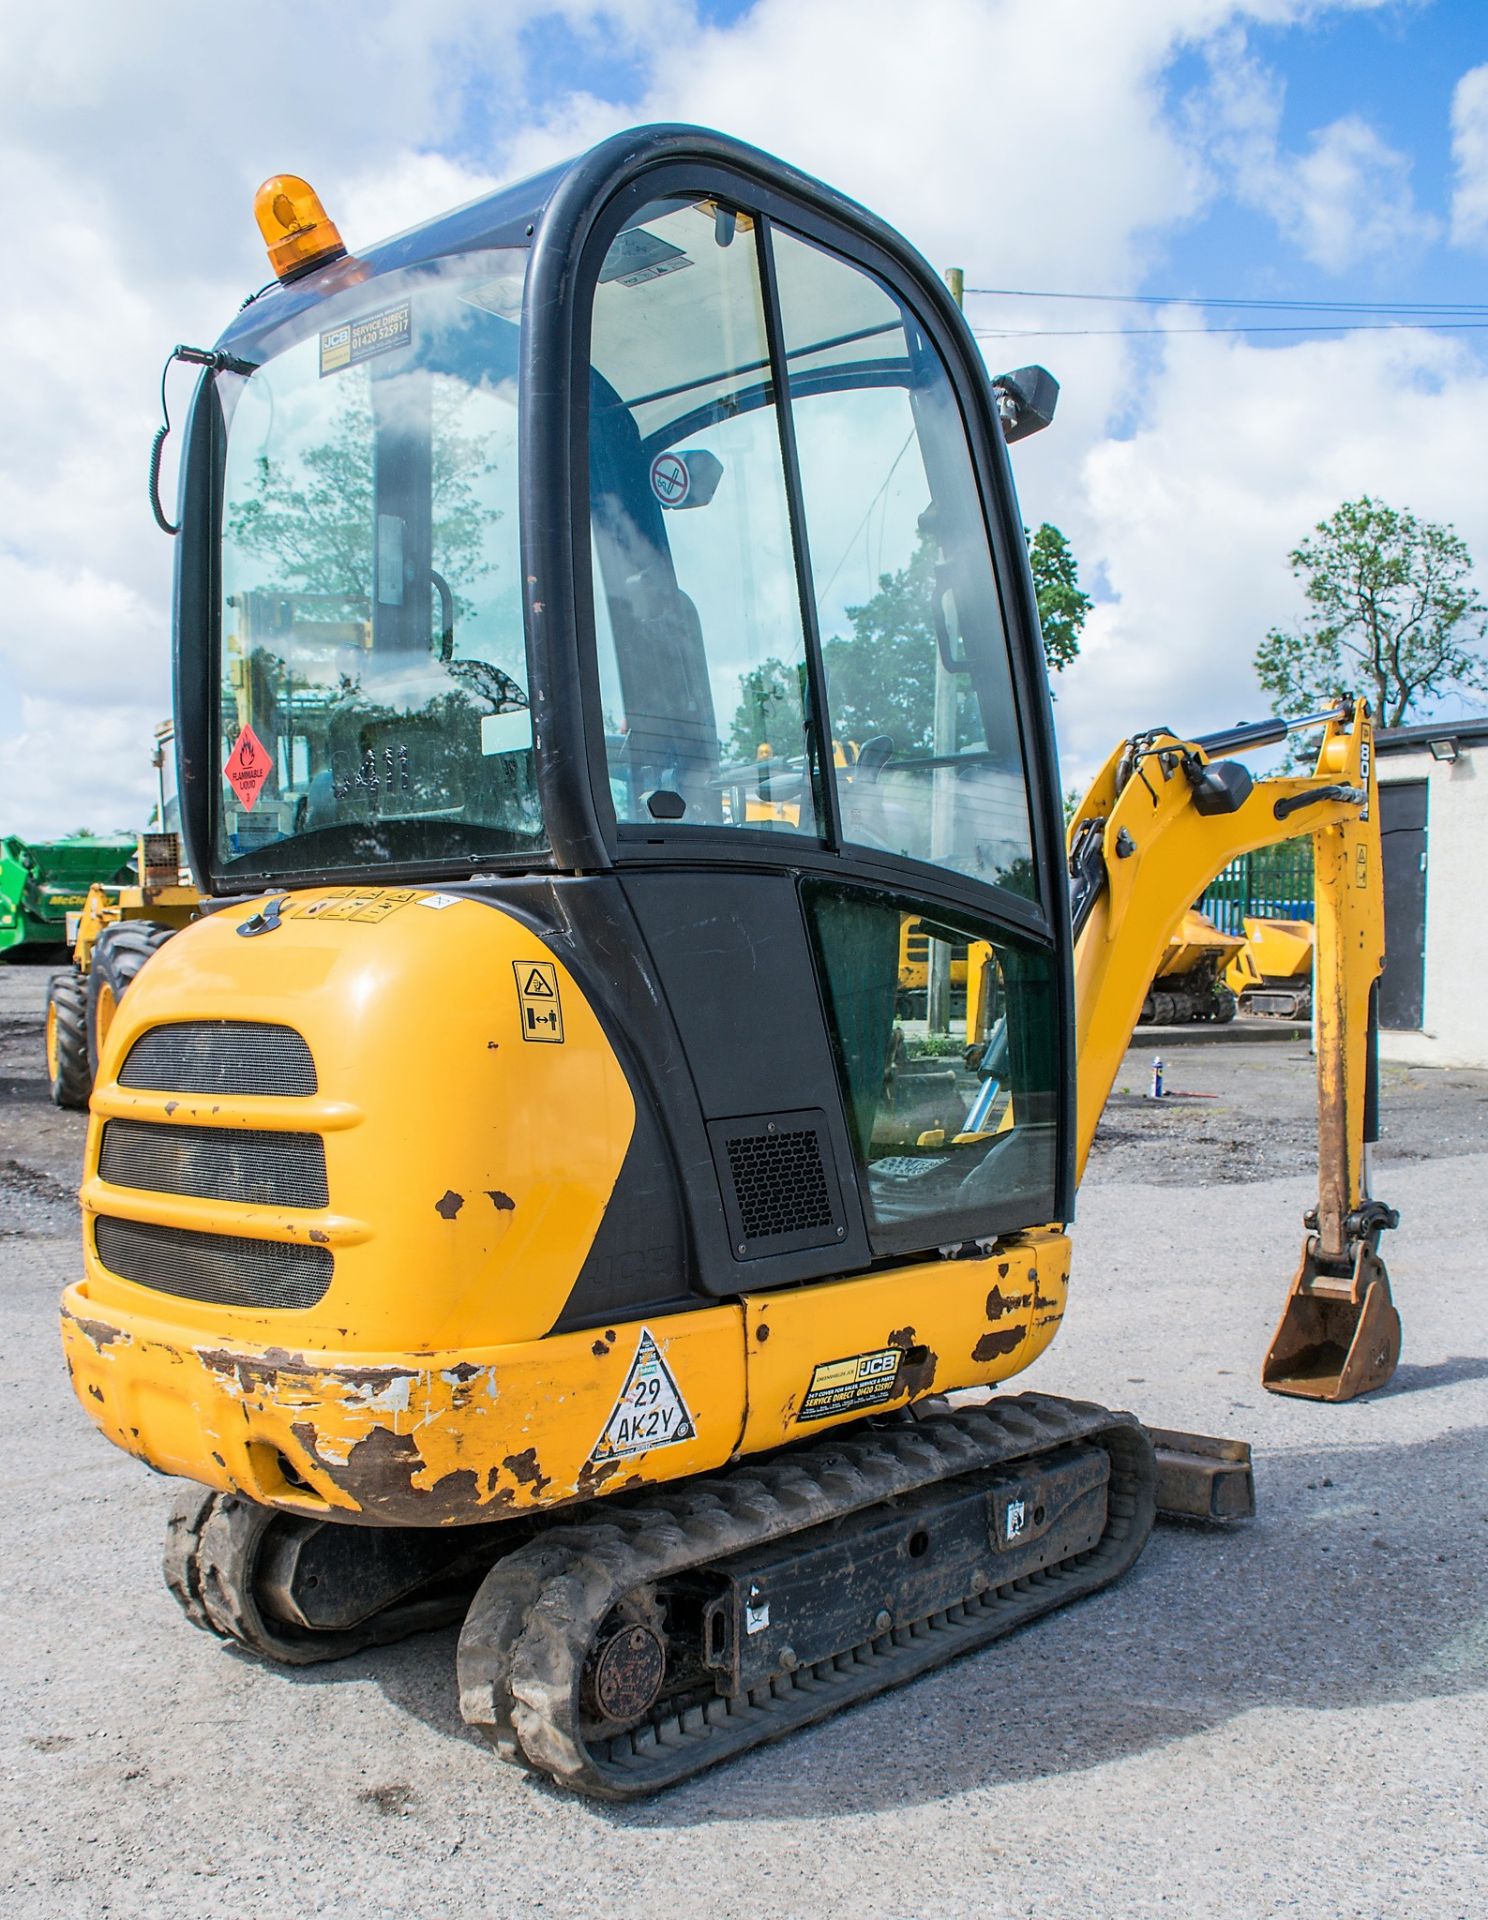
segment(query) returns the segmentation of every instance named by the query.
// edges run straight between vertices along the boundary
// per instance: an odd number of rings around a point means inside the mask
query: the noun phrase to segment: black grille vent
[[[109,1120],[103,1129],[99,1168],[102,1179],[114,1186],[269,1206],[317,1208],[328,1205],[324,1144],[316,1134],[159,1125],[126,1120]]]
[[[184,1022],[150,1029],[134,1043],[119,1074],[119,1084],[134,1089],[191,1093],[309,1097],[317,1092],[316,1070],[307,1043],[295,1030],[277,1025],[224,1020]]]
[[[830,1226],[834,1218],[817,1136],[811,1129],[731,1138],[726,1145],[745,1240],[765,1239]]]
[[[845,1224],[824,1116],[815,1110],[710,1123],[709,1129],[735,1258],[754,1258],[835,1244],[845,1238]]]
[[[102,1264],[117,1276],[157,1291],[213,1304],[257,1308],[304,1309],[316,1304],[324,1295],[332,1278],[333,1256],[328,1248],[259,1241],[100,1216],[95,1222],[95,1245]]]

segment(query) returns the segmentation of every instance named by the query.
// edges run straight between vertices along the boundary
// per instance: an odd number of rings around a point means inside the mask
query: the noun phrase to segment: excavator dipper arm
[[[1301,1262],[1263,1368],[1263,1384],[1272,1391],[1321,1399],[1346,1399],[1386,1383],[1398,1361],[1401,1334],[1377,1240],[1398,1216],[1369,1195],[1368,1145],[1377,1136],[1377,981],[1384,962],[1383,900],[1372,735],[1367,709],[1361,701],[1291,724],[1264,725],[1189,743],[1162,728],[1123,742],[1101,770],[1071,822],[1069,841],[1076,937],[1078,1101],[1077,1169],[1080,1173],[1153,974],[1181,915],[1231,859],[1310,832],[1315,852],[1317,937],[1316,980],[1320,1202],[1311,1214]],[[1225,751],[1271,743],[1297,728],[1321,724],[1324,730],[1313,772],[1257,780]]]

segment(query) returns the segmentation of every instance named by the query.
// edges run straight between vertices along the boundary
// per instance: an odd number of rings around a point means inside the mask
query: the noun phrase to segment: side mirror
[[[1048,426],[1054,417],[1059,391],[1059,383],[1045,368],[1035,365],[994,376],[992,384],[1005,439],[1010,444]]]

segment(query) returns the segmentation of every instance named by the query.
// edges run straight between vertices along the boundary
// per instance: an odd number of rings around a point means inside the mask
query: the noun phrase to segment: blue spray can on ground
[[[1164,1090],[1163,1077],[1164,1073],[1163,1062],[1161,1056],[1155,1056],[1153,1061],[1151,1091],[1151,1098],[1158,1099],[1163,1098]]]

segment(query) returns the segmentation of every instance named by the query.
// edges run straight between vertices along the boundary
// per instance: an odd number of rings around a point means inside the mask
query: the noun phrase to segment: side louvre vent
[[[308,1045],[295,1030],[274,1024],[223,1020],[185,1022],[151,1028],[135,1041],[119,1073],[119,1084],[133,1089],[188,1093],[257,1095],[305,1098],[317,1092],[316,1072]]]
[[[95,1222],[95,1244],[101,1264],[120,1277],[160,1292],[219,1305],[264,1308],[303,1309],[318,1303],[330,1285],[334,1257],[328,1248],[261,1241],[102,1216]]]
[[[114,1186],[266,1206],[321,1208],[328,1204],[324,1142],[317,1134],[163,1125],[116,1119],[105,1123],[100,1150],[100,1178]]]
[[[753,1258],[831,1245],[845,1238],[846,1226],[824,1115],[819,1109],[710,1123],[709,1131],[735,1258]]]

